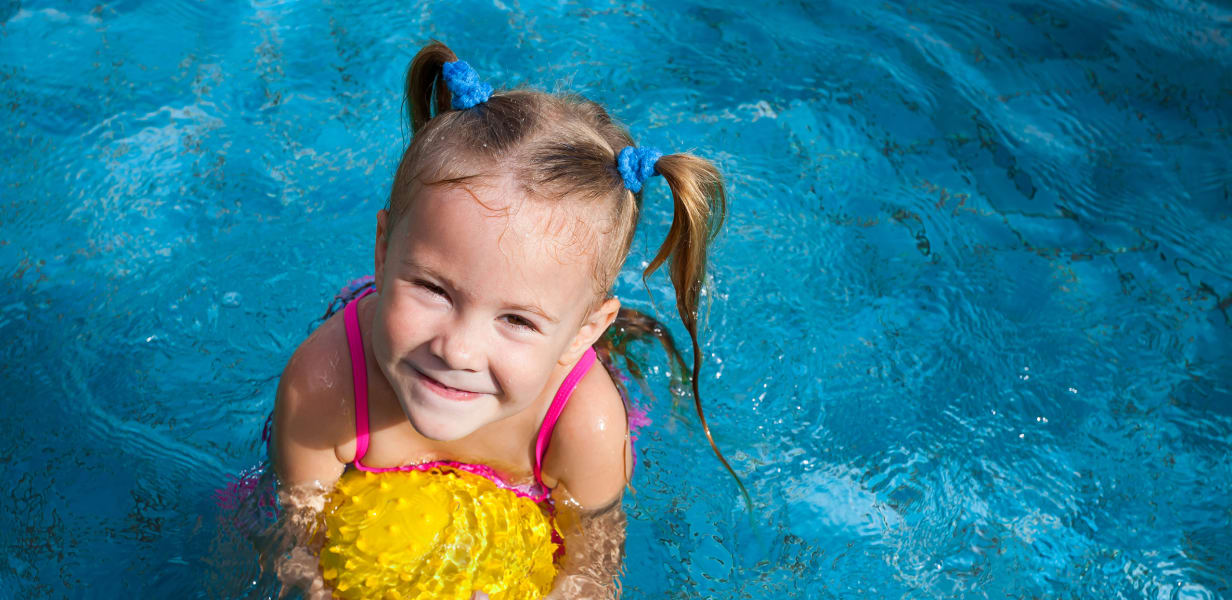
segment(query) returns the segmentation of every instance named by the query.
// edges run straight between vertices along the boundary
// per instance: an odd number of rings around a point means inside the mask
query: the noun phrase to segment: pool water
[[[730,184],[731,214],[713,253],[702,386],[714,434],[753,495],[752,514],[709,450],[686,403],[673,407],[662,360],[647,352],[656,392],[628,510],[625,598],[1232,598],[1232,7],[1217,2],[719,2],[606,3],[526,1],[456,2],[0,2],[0,365],[1,413],[0,588],[16,597],[252,598],[274,593],[252,549],[213,494],[264,458],[260,436],[281,368],[340,285],[371,270],[375,224],[408,128],[400,121],[402,76],[411,56],[429,37],[442,39],[498,86],[528,85],[582,93],[608,106],[643,144],[695,152],[718,163]],[[627,304],[675,320],[666,277],[642,286],[636,275],[671,220],[665,184],[650,183],[642,232],[616,290]]]

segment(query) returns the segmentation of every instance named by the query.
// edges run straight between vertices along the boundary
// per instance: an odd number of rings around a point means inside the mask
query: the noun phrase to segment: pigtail
[[[720,229],[726,213],[726,197],[721,175],[710,161],[688,154],[673,154],[660,157],[655,166],[657,172],[664,177],[673,193],[674,216],[666,238],[655,257],[643,272],[643,278],[647,278],[667,261],[669,276],[675,288],[678,312],[690,336],[693,353],[693,366],[690,381],[696,410],[704,432],[715,454],[736,480],[748,506],[752,506],[751,499],[739,477],[717,447],[706,421],[700,397],[699,384],[702,354],[698,338],[698,306],[704,281],[708,246]]]
[[[443,64],[458,60],[453,51],[440,42],[433,40],[419,51],[413,59],[407,75],[405,86],[405,101],[413,135],[421,130],[434,115],[450,109],[451,94],[443,78]]]

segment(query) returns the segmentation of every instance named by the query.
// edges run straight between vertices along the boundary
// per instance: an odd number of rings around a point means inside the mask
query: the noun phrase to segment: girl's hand
[[[489,596],[482,591],[475,591],[472,596],[470,600],[489,600]]]

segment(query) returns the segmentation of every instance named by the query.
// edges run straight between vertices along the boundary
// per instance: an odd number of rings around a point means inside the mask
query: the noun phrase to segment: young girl
[[[374,254],[375,286],[325,322],[297,349],[282,374],[276,402],[272,456],[284,503],[320,510],[319,496],[349,468],[383,471],[441,462],[467,466],[506,486],[529,488],[575,517],[562,516],[567,555],[552,596],[612,596],[623,540],[623,517],[618,505],[633,465],[625,409],[615,383],[605,368],[595,368],[595,345],[620,313],[620,302],[609,291],[628,253],[635,233],[645,179],[661,174],[671,188],[675,219],[646,276],[667,261],[680,315],[692,339],[694,374],[700,365],[696,315],[708,244],[723,219],[725,203],[721,178],[710,162],[687,154],[663,155],[641,147],[598,105],[582,98],[527,90],[493,91],[445,46],[434,42],[422,49],[411,62],[405,92],[414,136],[397,169],[387,208],[377,214]]]

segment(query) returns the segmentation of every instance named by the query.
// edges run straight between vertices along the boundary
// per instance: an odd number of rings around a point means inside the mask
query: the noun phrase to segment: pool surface
[[[641,433],[623,584],[626,598],[1232,598],[1232,8],[1225,2],[696,2],[606,3],[493,0],[489,2],[0,2],[0,424],[0,597],[262,598],[275,593],[215,492],[263,459],[260,435],[282,366],[341,284],[371,271],[375,222],[408,130],[401,120],[401,84],[409,58],[429,37],[442,39],[498,86],[529,85],[582,93],[610,107],[642,144],[695,152],[718,163],[730,183],[731,214],[713,253],[703,387],[713,432],[750,489],[753,515],[709,450],[688,404],[673,407],[662,358],[646,353],[654,372],[652,424]],[[656,313],[682,338],[665,275],[643,288],[636,273],[665,233],[671,209],[664,183],[651,182],[642,229],[616,291],[628,305]]]

